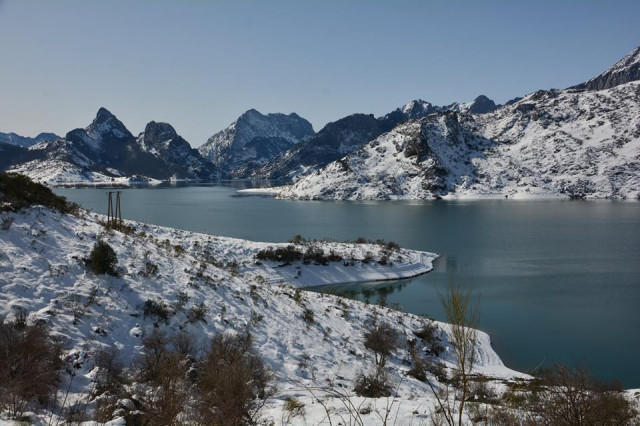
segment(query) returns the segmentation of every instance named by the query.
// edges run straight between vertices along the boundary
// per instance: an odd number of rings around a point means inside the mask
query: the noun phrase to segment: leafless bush
[[[407,374],[412,377],[418,380],[423,382],[427,380],[426,372],[425,363],[416,346],[416,341],[411,339],[408,343],[408,351],[412,361],[413,367],[409,370]]]
[[[361,373],[357,375],[355,383],[354,390],[358,395],[366,397],[375,398],[390,396],[392,388],[388,375],[383,367],[378,366],[370,373],[366,374],[361,372]]]
[[[186,377],[192,363],[191,355],[194,351],[195,346],[192,339],[185,332],[168,338],[165,332],[155,328],[152,334],[143,340],[144,348],[144,354],[139,363],[140,367],[138,375],[138,380],[146,385],[139,401],[143,412],[143,419],[146,424],[161,425],[173,425],[181,424],[179,416],[184,412],[191,394],[191,383]]]
[[[384,367],[388,357],[397,346],[398,342],[398,335],[395,329],[386,323],[381,324],[368,330],[364,335],[364,346],[368,349],[374,352],[376,366]]]
[[[624,394],[621,387],[618,383],[604,383],[596,381],[586,368],[572,368],[562,365],[556,365],[542,373],[538,379],[532,383],[526,404],[526,409],[535,416],[536,420],[542,425],[623,425],[631,423],[638,413]]]
[[[10,217],[5,217],[7,218],[3,218],[1,223],[0,224],[0,230],[7,231],[10,229],[14,221],[14,218]]]
[[[44,326],[31,326],[24,324],[6,322],[0,318],[0,408],[6,409],[14,417],[19,417],[31,406],[48,403],[52,398],[54,392],[59,383],[59,373],[63,366],[62,357],[62,346],[60,341],[51,336]]]
[[[144,277],[155,277],[158,273],[159,269],[158,265],[150,261],[146,261],[144,267],[144,269],[139,273]]]
[[[285,399],[285,403],[283,409],[283,413],[281,421],[282,425],[289,425],[293,418],[298,417],[305,417],[305,407],[304,403],[293,397],[289,397]]]
[[[124,365],[120,360],[118,356],[118,352],[113,348],[99,350],[95,357],[95,366],[99,369],[96,378],[96,394],[100,395],[107,392],[113,395],[121,395],[126,381],[124,373]]]
[[[270,386],[272,375],[259,356],[251,350],[251,335],[233,335],[219,334],[213,338],[209,349],[204,358],[199,365],[199,375],[197,380],[200,402],[198,408],[200,420],[203,424],[213,424],[236,425],[247,423],[252,423],[267,397],[274,391]]]
[[[204,303],[198,303],[200,304],[193,305],[190,309],[187,315],[188,319],[190,323],[196,323],[200,321],[206,324],[206,315],[208,310]]]
[[[309,326],[314,323],[314,314],[312,310],[308,308],[304,308],[302,316],[303,318],[307,324]]]

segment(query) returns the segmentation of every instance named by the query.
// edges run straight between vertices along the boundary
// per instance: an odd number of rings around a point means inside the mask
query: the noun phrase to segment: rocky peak
[[[599,90],[608,89],[626,83],[633,81],[640,80],[640,46],[638,46],[623,58],[608,69],[596,77],[586,82],[569,88],[579,90]]]
[[[176,138],[178,136],[174,128],[168,123],[151,121],[146,125],[144,133],[144,139],[146,143],[152,145],[169,140]]]
[[[132,135],[122,122],[117,119],[118,118],[105,108],[101,107],[98,111],[94,120],[85,130],[91,136],[97,139],[107,136],[114,137],[119,139],[132,137]]]
[[[473,102],[469,107],[468,111],[473,114],[482,114],[490,112],[496,109],[497,107],[494,101],[484,95],[479,95]]]
[[[294,113],[289,114],[273,113],[265,115],[254,109],[250,109],[244,113],[235,121],[225,129],[211,136],[206,143],[199,148],[199,152],[210,161],[226,170],[232,170],[248,162],[262,163],[271,159],[294,144],[315,135],[311,123]]]

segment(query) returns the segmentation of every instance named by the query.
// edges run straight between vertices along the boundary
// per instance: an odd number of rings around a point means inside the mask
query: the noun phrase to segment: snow
[[[74,164],[61,160],[53,160],[45,161],[35,160],[30,162],[24,163],[11,168],[6,172],[19,173],[29,176],[33,181],[55,187],[56,186],[126,186],[134,184],[141,184],[156,185],[162,183],[162,181],[144,176],[139,175],[127,176],[122,176],[121,172],[115,169],[107,168],[108,172],[117,176],[115,178],[102,173],[82,168]]]
[[[281,151],[314,134],[311,124],[306,120],[293,113],[288,115],[279,113],[262,114],[254,109],[247,111],[226,128],[210,137],[198,150],[202,156],[215,164],[228,170],[244,165],[249,160],[261,164],[270,160]],[[255,148],[248,146],[253,140],[259,140],[267,149],[270,145],[272,153],[265,157],[261,157]]]
[[[503,197],[514,198],[583,196],[587,198],[636,199],[640,193],[640,82],[635,81],[600,91],[538,91],[515,103],[481,115],[446,112],[434,114],[403,123],[372,141],[359,150],[308,175],[291,185],[273,189],[279,198],[300,199],[428,199],[436,197]]]
[[[353,267],[337,261],[326,266],[295,264],[284,266],[270,262],[256,263],[255,254],[261,249],[278,245],[196,233],[128,221],[137,230],[131,235],[106,230],[100,223],[104,216],[82,211],[79,217],[64,215],[42,208],[34,208],[21,213],[1,213],[0,219],[10,216],[15,220],[9,230],[0,230],[0,316],[13,317],[13,306],[22,306],[30,312],[29,321],[43,320],[53,332],[68,341],[68,352],[79,355],[80,364],[71,388],[71,402],[85,398],[91,387],[94,354],[102,347],[115,347],[126,364],[141,354],[142,338],[154,329],[154,320],[141,316],[141,306],[146,299],[161,300],[172,306],[175,313],[164,328],[171,333],[184,328],[200,342],[218,332],[251,330],[257,351],[275,372],[279,393],[267,403],[264,416],[280,420],[285,397],[294,396],[306,404],[306,421],[319,425],[324,419],[324,412],[309,390],[332,383],[351,394],[354,378],[359,371],[367,371],[373,364],[372,356],[363,345],[363,333],[374,321],[387,323],[408,338],[427,321],[422,317],[325,294],[303,291],[297,303],[294,287],[331,283],[407,277],[429,271],[436,254],[400,249],[392,253],[393,266],[375,263],[385,250],[379,245],[327,242],[307,243],[357,260],[370,251],[375,259],[367,266],[356,260]],[[426,384],[407,376],[406,348],[398,348],[389,358],[388,367],[397,395],[394,400],[399,424],[426,418],[435,403]],[[117,253],[121,277],[97,276],[87,270],[83,261],[98,239],[106,240]],[[526,376],[505,367],[491,347],[489,336],[479,331],[477,372],[500,380]],[[207,308],[206,323],[188,323],[185,311],[176,307],[179,291],[190,297],[185,309],[202,302]],[[450,367],[453,360],[449,325],[435,322],[440,331],[444,350],[441,359]],[[353,397],[375,409],[363,417],[367,424],[382,424],[378,413],[391,399],[367,400]],[[75,324],[72,308],[74,300],[87,301],[92,294],[95,300]],[[159,272],[154,276],[143,276],[146,261],[156,264]],[[326,403],[335,410],[343,410],[340,398],[328,398]],[[301,316],[306,308],[314,312],[314,323],[308,324]],[[106,333],[94,332],[98,326]]]

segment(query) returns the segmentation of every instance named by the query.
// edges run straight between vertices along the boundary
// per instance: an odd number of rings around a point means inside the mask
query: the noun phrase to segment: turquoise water
[[[589,366],[599,378],[621,380],[627,387],[640,387],[640,369],[637,362],[640,351],[640,202],[576,201],[523,201],[507,200],[396,202],[315,202],[285,201],[255,196],[238,196],[234,187],[220,185],[122,189],[123,217],[183,229],[261,241],[283,242],[298,234],[313,238],[355,239],[360,236],[396,241],[404,247],[441,253],[434,272],[409,280],[394,283],[341,286],[322,290],[401,307],[406,311],[444,320],[438,297],[452,280],[471,286],[480,298],[482,329],[490,333],[494,347],[508,366],[525,371],[540,365],[562,362]],[[97,212],[106,213],[106,189],[57,189],[56,192]]]

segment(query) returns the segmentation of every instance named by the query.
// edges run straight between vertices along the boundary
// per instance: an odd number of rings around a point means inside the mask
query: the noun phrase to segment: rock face
[[[197,150],[191,147],[189,143],[176,133],[175,129],[170,124],[166,123],[152,121],[146,125],[144,132],[139,135],[137,141],[142,150],[150,154],[164,162],[170,175],[178,178],[187,179],[204,179],[208,180],[220,178],[220,175],[216,167],[202,157]]]
[[[498,108],[494,101],[483,95],[479,95],[473,102],[470,106],[468,112],[472,114],[482,114],[487,113],[493,111]]]
[[[631,52],[611,67],[601,74],[584,83],[572,87],[569,89],[584,90],[600,90],[612,88],[619,85],[634,81],[640,80],[640,45]]]
[[[296,145],[292,148],[283,152],[267,163],[251,172],[250,177],[265,179],[293,179],[300,175],[320,167],[358,149],[379,135],[385,130],[373,115],[354,114],[327,125],[314,136]]]
[[[631,82],[600,91],[538,91],[518,101],[488,113],[476,115],[447,111],[408,121],[380,136],[357,151],[301,179],[279,193],[282,198],[311,199],[422,199],[449,196],[468,196],[491,195],[504,197],[555,196],[574,198],[640,198],[640,82]]]
[[[473,109],[472,113],[481,113],[496,107],[494,102],[484,96],[480,96],[473,103],[465,104],[454,104],[444,107],[434,105],[421,99],[415,100],[381,117],[375,119],[373,115],[354,114],[327,125],[314,136],[282,153],[262,166],[252,170],[247,174],[254,178],[277,180],[296,180],[327,165],[328,164],[362,148],[367,143],[384,133],[389,131],[399,124],[417,118],[458,108],[462,108],[466,111]]]
[[[207,162],[178,135],[169,124],[150,122],[147,128],[148,135],[142,134],[137,138],[110,112],[104,108],[100,108],[95,118],[89,126],[72,130],[63,138],[39,143],[28,148],[27,152],[15,153],[3,168],[28,175],[35,180],[50,184],[107,183],[111,180],[130,178],[135,181],[155,179],[163,180],[172,178],[181,179],[214,179],[220,176],[213,165]]]
[[[28,148],[28,147],[44,141],[51,141],[59,138],[60,137],[53,133],[41,133],[34,137],[26,137],[18,135],[12,132],[10,133],[0,133],[0,143]]]
[[[210,137],[206,143],[199,148],[200,154],[218,167],[234,176],[243,177],[249,169],[264,164],[279,154],[297,143],[314,135],[311,123],[294,113],[287,115],[278,113],[264,115],[252,108],[242,115],[228,127]]]

